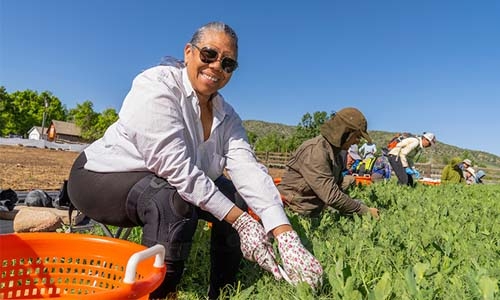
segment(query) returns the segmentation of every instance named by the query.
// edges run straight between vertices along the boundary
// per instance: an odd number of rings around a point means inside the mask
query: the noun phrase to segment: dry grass
[[[71,167],[78,154],[79,153],[57,150],[43,149],[18,146],[4,146],[0,145],[0,190],[10,188],[14,190],[30,190],[34,189],[51,190],[59,190],[64,180],[68,178]],[[279,169],[269,169],[271,176],[279,178],[282,174],[283,170]]]

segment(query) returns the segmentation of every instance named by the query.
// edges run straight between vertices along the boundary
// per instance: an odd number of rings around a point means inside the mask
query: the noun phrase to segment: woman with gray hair
[[[143,230],[142,243],[147,246],[162,244],[166,249],[167,274],[161,286],[151,294],[151,298],[176,298],[176,293],[192,243],[198,220],[205,219],[213,224],[211,234],[209,299],[217,299],[223,286],[235,283],[242,256],[257,263],[277,279],[284,278],[295,284],[303,280],[315,288],[320,284],[323,270],[320,264],[302,244],[297,234],[292,228],[285,213],[279,193],[265,167],[258,163],[247,139],[246,132],[238,115],[218,91],[227,84],[238,66],[238,38],[232,28],[222,22],[212,22],[198,29],[184,48],[184,62],[169,59],[166,64],[145,70],[135,78],[119,112],[119,120],[109,127],[103,137],[92,144],[78,157],[72,168],[68,184],[69,195],[76,208],[89,217],[105,224],[126,227],[141,226]],[[269,236],[276,238],[283,269],[278,264]],[[261,218],[261,224],[247,213],[247,205]],[[225,169],[231,179],[222,175]]]

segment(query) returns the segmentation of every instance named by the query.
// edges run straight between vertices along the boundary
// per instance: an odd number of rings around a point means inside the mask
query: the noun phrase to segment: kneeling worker
[[[341,150],[348,150],[351,145],[359,143],[361,136],[371,143],[371,139],[367,132],[367,121],[361,112],[355,108],[344,108],[334,114],[331,119],[326,122],[321,126],[319,135],[302,143],[287,163],[286,169],[278,188],[289,208],[298,213],[309,216],[317,216],[324,208],[331,207],[345,214],[365,214],[369,213],[378,219],[378,209],[366,206],[362,201],[353,199],[346,194],[341,188],[343,179],[342,172],[344,165]]]

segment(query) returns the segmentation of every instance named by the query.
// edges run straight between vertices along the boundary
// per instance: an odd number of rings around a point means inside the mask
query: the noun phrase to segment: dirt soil
[[[8,146],[0,145],[0,189],[27,190],[37,189],[48,190],[59,190],[64,180],[68,178],[70,169],[78,154],[77,152],[34,148],[19,146]]]
[[[78,154],[77,152],[34,148],[19,146],[10,146],[0,145],[0,190],[4,190],[9,188],[18,191],[38,189],[47,190],[59,190],[64,180],[68,178],[71,167]],[[277,177],[281,177],[283,169],[269,169],[270,176]]]

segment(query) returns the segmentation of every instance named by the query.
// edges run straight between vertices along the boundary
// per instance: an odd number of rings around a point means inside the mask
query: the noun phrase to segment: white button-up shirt
[[[170,66],[157,66],[143,72],[136,77],[119,113],[119,120],[108,128],[104,136],[85,149],[87,158],[86,169],[97,172],[150,171],[165,179],[176,189],[183,199],[209,212],[222,221],[234,204],[217,189],[214,182],[226,169],[237,190],[252,210],[260,217],[267,232],[280,225],[289,223],[279,193],[265,167],[258,163],[247,139],[246,132],[239,117],[232,107],[218,93],[213,99],[213,123],[209,139],[204,142],[199,102],[188,78],[186,69]]]

